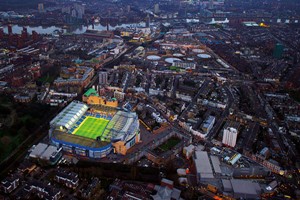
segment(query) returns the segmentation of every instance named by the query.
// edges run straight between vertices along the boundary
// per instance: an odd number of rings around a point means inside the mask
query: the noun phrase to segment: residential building
[[[73,172],[59,171],[56,173],[55,180],[59,183],[61,183],[65,185],[66,187],[74,189],[79,185],[79,181],[78,174],[77,174]]]
[[[1,189],[4,193],[8,194],[10,193],[18,187],[20,183],[20,179],[17,177],[7,177],[9,178],[5,178],[2,182],[1,180]]]
[[[99,74],[99,85],[106,85],[108,81],[108,73],[105,71],[100,71]]]
[[[225,128],[223,132],[223,136],[222,143],[226,145],[231,147],[235,147],[237,139],[238,132],[236,128],[230,127],[226,127],[228,128]]]

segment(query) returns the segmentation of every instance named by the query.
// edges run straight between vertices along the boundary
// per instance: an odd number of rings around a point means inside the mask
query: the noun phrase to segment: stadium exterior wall
[[[51,142],[58,147],[62,147],[64,151],[70,153],[81,156],[92,158],[101,158],[105,157],[112,151],[113,147],[111,144],[109,144],[100,148],[94,148],[80,145],[72,143],[66,141],[58,140],[52,137],[51,138]]]
[[[126,149],[130,149],[131,147],[135,145],[136,141],[137,134],[133,135],[132,138],[128,139],[130,140],[127,140],[125,144],[126,144]]]

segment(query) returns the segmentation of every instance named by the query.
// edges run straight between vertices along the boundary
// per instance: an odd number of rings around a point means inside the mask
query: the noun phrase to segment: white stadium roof
[[[131,134],[133,134],[132,130],[134,130],[136,125],[138,125],[137,122],[137,114],[134,112],[130,112],[118,111],[107,125],[103,135],[109,135],[112,137],[110,138],[117,139],[126,140],[126,138],[130,137]]]
[[[85,104],[80,102],[74,101],[73,101],[49,123],[57,127],[64,127],[68,129],[86,112],[88,108],[89,107]]]

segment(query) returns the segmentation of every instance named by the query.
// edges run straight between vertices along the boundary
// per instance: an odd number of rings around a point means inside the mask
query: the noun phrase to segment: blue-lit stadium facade
[[[80,156],[84,157],[97,158],[103,158],[107,156],[113,149],[113,148],[112,144],[108,144],[104,146],[100,147],[93,148],[91,147],[78,144],[70,142],[63,140],[59,140],[53,137],[51,137],[51,143],[57,146],[62,147],[63,151],[71,154]]]
[[[49,138],[54,146],[62,147],[63,151],[77,156],[82,157],[97,159],[105,157],[114,150],[115,153],[120,153],[115,148],[115,143],[124,143],[124,148],[129,149],[137,142],[140,140],[139,123],[136,113],[120,111],[116,112],[114,116],[108,115],[93,114],[88,109],[84,103],[78,102],[72,102],[50,122]],[[87,138],[73,134],[72,133],[83,120],[87,116],[91,116],[95,117],[104,118],[110,120],[103,133],[106,137],[101,139],[95,139]]]

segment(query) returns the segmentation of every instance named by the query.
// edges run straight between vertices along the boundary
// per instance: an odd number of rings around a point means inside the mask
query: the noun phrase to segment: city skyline
[[[184,1],[180,0],[158,1],[99,0],[48,0],[14,1],[2,0],[0,6],[0,199],[152,199],[156,200],[209,199],[300,199],[299,167],[300,135],[300,2],[296,0],[277,1],[273,0],[205,0]]]

